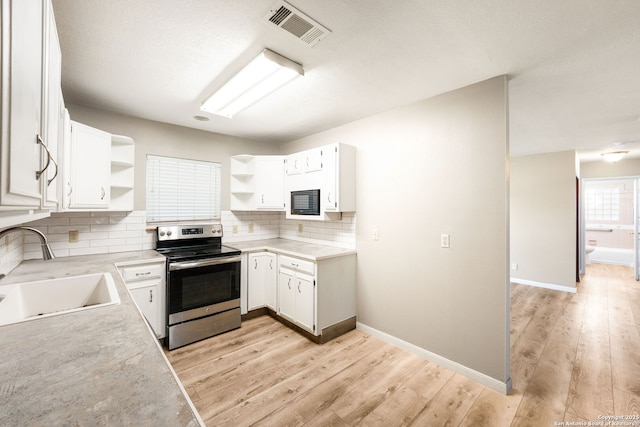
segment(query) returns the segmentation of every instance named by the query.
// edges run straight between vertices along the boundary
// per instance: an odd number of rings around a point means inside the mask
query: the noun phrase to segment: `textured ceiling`
[[[331,35],[310,48],[282,30],[261,20],[276,0],[53,0],[63,55],[63,91],[66,102],[189,127],[258,140],[284,142],[500,75],[509,74],[510,154],[520,155],[577,149],[584,158],[592,158],[621,140],[640,156],[640,4],[638,0],[476,0],[422,1],[338,0],[289,0],[293,5],[332,31]],[[304,65],[305,75],[229,119],[201,113],[198,106],[211,92],[266,47]],[[210,122],[197,122],[193,115],[208,115]]]

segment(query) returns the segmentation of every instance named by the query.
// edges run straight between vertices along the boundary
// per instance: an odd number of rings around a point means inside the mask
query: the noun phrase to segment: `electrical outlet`
[[[298,223],[298,232],[301,233],[302,233],[304,228],[303,226],[304,225],[300,223],[299,225]]]
[[[77,243],[79,240],[79,231],[69,231],[69,240],[68,238],[69,243]]]
[[[514,270],[518,270],[518,264],[516,263],[512,263],[511,265],[511,269]]]
[[[238,227],[237,225],[233,225],[232,228],[232,232],[233,234],[237,234],[238,232]]]
[[[378,241],[380,237],[379,232],[379,230],[378,229],[374,229],[373,232],[373,239],[374,241]]]
[[[441,234],[441,247],[444,248],[449,248],[450,246],[450,235],[448,234]]]
[[[248,231],[249,233],[253,233],[254,231],[254,224],[252,223],[251,222],[248,226]]]

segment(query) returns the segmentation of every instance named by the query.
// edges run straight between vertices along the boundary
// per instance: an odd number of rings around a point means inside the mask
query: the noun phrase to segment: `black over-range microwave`
[[[320,188],[311,190],[291,191],[291,215],[320,215]]]

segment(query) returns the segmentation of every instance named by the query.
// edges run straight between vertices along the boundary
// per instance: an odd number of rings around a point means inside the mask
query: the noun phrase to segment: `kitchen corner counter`
[[[343,256],[356,254],[356,250],[337,247],[279,238],[270,239],[236,242],[224,242],[223,245],[235,248],[244,252],[264,251],[266,250],[283,254],[297,257],[314,261]]]
[[[49,261],[33,260],[24,262],[0,282],[0,285],[102,272],[109,272],[115,281],[121,301],[117,304],[9,325],[0,326],[0,399],[2,403],[0,414],[0,425],[149,425],[200,426],[199,417],[192,410],[189,402],[146,323],[136,307],[114,265],[119,262],[162,258],[157,252],[150,250],[103,255],[94,255],[60,258]]]

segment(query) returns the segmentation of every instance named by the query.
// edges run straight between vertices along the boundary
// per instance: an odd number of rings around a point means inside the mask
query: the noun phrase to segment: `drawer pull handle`
[[[145,272],[143,273],[136,273],[135,276],[137,277],[150,275],[152,273],[150,272]]]

